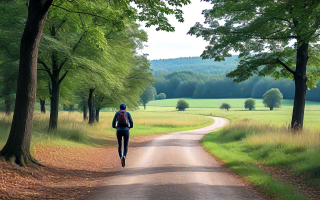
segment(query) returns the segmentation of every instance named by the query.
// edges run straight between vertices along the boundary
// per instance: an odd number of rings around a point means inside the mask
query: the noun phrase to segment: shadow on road
[[[199,140],[195,140],[181,139],[167,139],[165,140],[155,140],[150,142],[150,141],[145,142],[141,143],[140,143],[138,147],[167,147],[171,146],[186,147],[194,147],[199,146],[201,145]]]

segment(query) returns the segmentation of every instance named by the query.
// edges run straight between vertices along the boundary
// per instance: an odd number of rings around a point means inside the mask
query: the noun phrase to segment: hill
[[[151,67],[153,70],[155,74],[162,72],[166,73],[170,72],[186,70],[190,70],[196,72],[206,74],[225,74],[230,71],[236,68],[236,67],[238,63],[238,57],[237,55],[233,55],[233,56],[225,59],[225,61],[219,62],[217,62],[212,59],[208,59],[204,60],[200,57],[189,57],[170,59],[151,60]]]

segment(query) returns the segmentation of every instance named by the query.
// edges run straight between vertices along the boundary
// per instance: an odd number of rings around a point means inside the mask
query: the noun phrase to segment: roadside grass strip
[[[319,187],[320,185],[320,141],[318,132],[306,130],[301,133],[293,133],[288,131],[286,127],[282,127],[272,126],[251,120],[241,120],[232,123],[228,126],[219,131],[213,132],[205,136],[202,140],[203,146],[210,152],[225,163],[229,167],[247,180],[260,188],[260,190],[271,196],[274,199],[310,199],[299,192],[298,188],[283,181],[277,179],[273,177],[268,173],[262,170],[259,166],[263,165],[268,166],[286,166],[294,174],[304,174],[307,182],[311,182]]]

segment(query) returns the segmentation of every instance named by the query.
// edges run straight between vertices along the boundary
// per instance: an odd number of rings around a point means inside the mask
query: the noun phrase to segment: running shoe
[[[123,167],[125,167],[125,159],[124,155],[121,159],[122,168]]]

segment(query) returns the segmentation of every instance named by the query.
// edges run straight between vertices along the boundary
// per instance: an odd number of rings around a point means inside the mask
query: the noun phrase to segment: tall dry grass
[[[36,145],[40,144],[45,145],[76,145],[74,143],[90,145],[100,144],[99,140],[104,140],[108,137],[115,137],[115,131],[112,127],[112,122],[115,112],[100,112],[100,122],[90,126],[87,121],[83,119],[82,113],[76,112],[59,112],[59,118],[57,130],[53,132],[48,131],[49,119],[50,118],[49,113],[43,114],[36,112],[34,115],[32,137],[32,144]],[[180,113],[150,112],[134,111],[129,113],[131,113],[134,123],[134,127],[130,132],[131,136],[145,135],[167,133],[175,131],[186,130],[205,126],[212,123],[211,119],[201,116],[197,116]],[[3,146],[10,132],[10,128],[12,119],[12,115],[7,117],[4,113],[0,113],[0,145]]]
[[[316,147],[320,147],[320,131],[318,128],[310,129],[303,129],[303,131],[298,132],[290,130],[287,126],[283,126],[268,124],[261,122],[253,120],[247,119],[243,119],[245,120],[234,121],[226,128],[235,131],[239,130],[246,133],[246,138],[244,142],[251,145],[280,145],[301,147],[307,149],[312,149]]]

